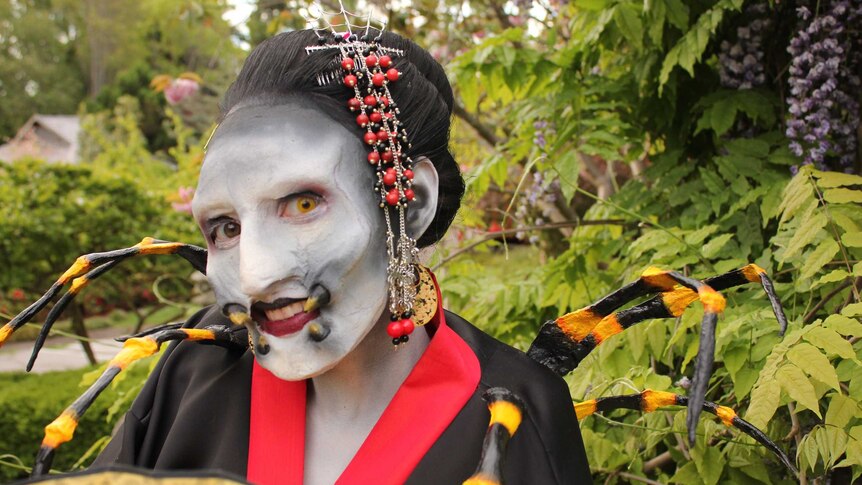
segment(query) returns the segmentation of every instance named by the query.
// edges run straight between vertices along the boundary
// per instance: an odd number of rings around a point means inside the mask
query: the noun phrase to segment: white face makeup
[[[207,274],[220,305],[235,302],[251,309],[254,321],[253,339],[263,336],[271,350],[265,354],[258,352],[257,361],[280,378],[292,381],[317,376],[334,366],[357,345],[374,326],[387,305],[385,227],[373,190],[375,171],[364,162],[367,152],[356,135],[305,103],[292,102],[281,106],[251,106],[238,109],[227,117],[210,143],[193,203],[194,214],[208,242]],[[305,314],[301,307],[316,284],[328,290],[331,300],[317,311]],[[313,339],[308,327],[322,326],[330,332],[321,342]]]

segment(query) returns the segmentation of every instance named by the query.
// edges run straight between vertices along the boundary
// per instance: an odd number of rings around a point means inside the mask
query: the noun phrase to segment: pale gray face
[[[228,116],[209,145],[193,204],[193,213],[208,242],[207,274],[220,305],[238,303],[252,309],[255,339],[262,334],[272,350],[257,357],[260,364],[282,379],[297,380],[315,376],[333,367],[361,341],[382,315],[387,303],[386,274],[385,227],[373,188],[375,172],[365,161],[367,151],[356,135],[312,107],[293,102],[279,106],[251,106],[238,109]],[[314,285],[321,285],[329,291],[332,299],[314,315],[299,311]],[[318,342],[311,338],[308,329],[312,322],[330,329],[329,336]]]

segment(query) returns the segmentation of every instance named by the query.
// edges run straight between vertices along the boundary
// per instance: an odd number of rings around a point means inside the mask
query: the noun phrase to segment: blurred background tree
[[[862,261],[862,184],[859,142],[862,1],[856,0],[803,1],[682,0],[484,0],[415,2],[350,1],[346,7],[387,17],[391,29],[415,40],[443,63],[457,92],[451,143],[468,182],[468,195],[447,239],[426,254],[441,281],[447,306],[506,342],[525,350],[543,321],[585,305],[656,264],[702,278],[756,261],[772,275],[791,322],[787,336],[779,337],[767,302],[756,289],[733,290],[719,327],[715,369],[707,399],[734,406],[796,458],[801,474],[794,478],[763,449],[705,417],[694,448],[685,444],[683,413],[615,413],[587,418],[581,425],[595,479],[610,483],[848,483],[862,475],[862,366],[860,360]],[[47,167],[31,161],[0,169],[0,233],[16,268],[1,277],[0,292],[14,308],[14,290],[41,291],[77,253],[131,245],[143,234],[200,243],[187,210],[219,98],[249,49],[279,32],[305,27],[306,0],[216,1],[6,0],[0,4],[0,135],[8,137],[34,112],[81,113],[81,167]],[[605,343],[568,378],[574,400],[649,388],[685,393],[698,343],[698,309],[677,320],[644,323]],[[143,289],[148,275],[183,272],[176,262],[154,261],[130,266],[124,276],[138,275]],[[320,2],[334,12],[338,2]]]

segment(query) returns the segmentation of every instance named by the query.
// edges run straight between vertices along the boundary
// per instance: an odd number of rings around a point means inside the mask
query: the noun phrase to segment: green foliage
[[[0,384],[4,391],[0,395],[0,409],[4,410],[5,419],[0,420],[0,455],[13,455],[29,467],[39,447],[44,427],[56,418],[60,412],[86,389],[84,382],[87,373],[101,372],[102,368],[86,368],[78,370],[36,374],[14,373],[0,374]],[[86,467],[91,462],[95,454],[80,462],[80,458],[93,446],[104,446],[104,437],[110,435],[119,418],[131,404],[131,400],[138,392],[155,359],[149,362],[137,363],[124,372],[95,402],[82,419],[77,429],[73,440],[59,448],[53,467],[57,470],[69,470]],[[26,478],[29,474],[10,466],[0,466],[0,481],[7,482],[16,479]],[[15,463],[12,459],[5,457],[0,461]]]
[[[585,0],[560,8],[551,35],[534,38],[522,29],[507,29],[462,54],[450,66],[466,108],[489,116],[500,140],[491,156],[470,171],[468,190],[474,199],[500,190],[524,197],[523,175],[536,172],[560,182],[560,211],[577,210],[561,250],[539,252],[529,262],[495,261],[490,272],[474,261],[445,259],[440,278],[451,308],[466,314],[486,330],[525,349],[543,321],[588,304],[635,278],[648,266],[660,266],[703,278],[755,262],[771,274],[791,324],[783,338],[761,289],[751,286],[727,291],[728,304],[717,330],[716,361],[707,399],[735,407],[797,460],[802,476],[794,478],[761,447],[705,416],[698,426],[698,445],[689,449],[682,438],[684,412],[622,413],[588,417],[581,425],[595,479],[622,483],[620,471],[666,483],[773,483],[862,474],[862,412],[856,404],[862,399],[858,284],[862,277],[862,177],[803,168],[793,177],[789,168],[800,161],[789,152],[780,119],[785,71],[772,67],[770,83],[753,90],[728,90],[718,84],[716,51],[721,40],[740,23],[741,0],[696,3]],[[678,320],[644,322],[603,343],[568,379],[575,401],[650,388],[685,393],[683,377],[691,376],[699,341],[700,310],[695,306]],[[793,25],[792,7],[774,6],[772,21]],[[780,38],[766,56],[783,66],[787,38]],[[556,130],[544,133],[548,144],[536,143],[536,121],[548,121]],[[623,177],[613,173],[647,167],[635,176]],[[657,468],[650,460],[657,457],[665,464]]]
[[[78,104],[85,94],[84,72],[76,61],[74,45],[64,40],[75,35],[73,10],[64,1],[48,1],[26,0],[22,1],[2,0],[0,6],[0,65],[0,142],[12,137],[28,118],[37,112],[45,114],[65,114],[74,113]]]

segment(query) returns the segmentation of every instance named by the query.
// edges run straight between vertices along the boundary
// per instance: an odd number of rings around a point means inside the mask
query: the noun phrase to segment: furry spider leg
[[[642,321],[650,319],[679,317],[692,302],[700,298],[704,303],[705,311],[701,329],[701,337],[687,417],[690,443],[694,442],[694,434],[701,410],[714,358],[715,330],[717,315],[724,307],[724,300],[715,290],[721,290],[751,282],[760,282],[767,294],[783,334],[787,326],[786,317],[765,270],[754,264],[749,265],[708,279],[703,283],[713,291],[695,291],[688,285],[664,291],[659,295],[643,303],[619,312],[611,313],[623,303],[609,311],[599,305],[621,293],[627,296],[631,294],[631,287],[638,284],[639,280],[604,298],[592,306],[581,309],[544,324],[527,354],[561,375],[569,373],[593,350],[608,338]],[[579,335],[572,337],[572,331],[567,332],[564,324],[574,322]],[[603,310],[609,312],[595,323],[593,314],[599,314]],[[713,301],[703,301],[704,294]]]
[[[485,391],[482,397],[487,402],[491,416],[484,440],[479,464],[473,475],[465,481],[462,485],[501,485],[503,468],[508,442],[514,435],[522,421],[525,410],[525,406],[521,398],[506,388],[494,387]]]
[[[575,410],[579,420],[597,412],[605,412],[618,409],[630,409],[649,413],[668,406],[686,406],[690,400],[685,396],[668,392],[647,389],[637,394],[610,396],[589,400],[575,404]],[[724,425],[738,429],[752,438],[775,454],[780,460],[794,475],[798,474],[797,469],[785,453],[759,429],[750,423],[739,417],[733,409],[706,400],[702,406],[702,410],[718,417]]]
[[[152,255],[177,254],[189,262],[198,271],[205,274],[207,257],[206,249],[182,243],[161,241],[146,236],[136,245],[123,249],[80,256],[40,298],[0,328],[0,348],[13,333],[27,323],[55,297],[63,287],[71,282],[70,290],[55,304],[60,307],[55,314],[53,307],[40,332],[40,338],[37,342],[36,355],[44,342],[44,338],[58,316],[81,289],[91,281],[126,259],[140,255]],[[35,354],[27,365],[29,371],[35,359]]]
[[[53,421],[45,427],[45,435],[39,450],[30,477],[41,476],[49,472],[56,450],[60,445],[71,440],[81,417],[100,394],[122,370],[134,361],[156,354],[164,342],[189,340],[213,344],[228,348],[246,349],[248,344],[246,335],[242,332],[243,328],[232,328],[222,325],[214,325],[199,329],[193,328],[178,328],[177,324],[168,324],[125,339],[122,350],[109,362],[107,368],[94,383]]]

